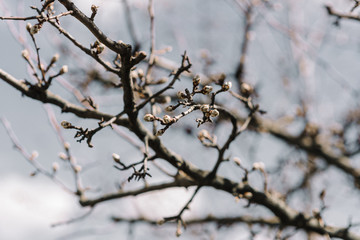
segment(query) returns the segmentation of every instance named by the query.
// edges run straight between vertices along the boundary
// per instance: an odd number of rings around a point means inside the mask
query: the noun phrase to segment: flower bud
[[[33,151],[29,159],[31,161],[36,159],[39,155],[40,154],[36,151]]]
[[[64,142],[64,147],[66,151],[67,149],[67,152],[70,148],[70,143],[68,142]]]
[[[162,77],[164,78],[160,78],[160,79],[156,81],[156,84],[163,84],[167,82],[168,80],[168,78],[166,77]]]
[[[188,96],[186,94],[180,91],[177,93],[177,97],[180,99],[184,99]]]
[[[233,160],[234,161],[236,165],[241,166],[241,159],[237,157],[234,157]]]
[[[166,107],[165,110],[165,111],[169,112],[173,111],[173,107],[174,106],[170,105]]]
[[[151,122],[155,120],[155,116],[151,114],[147,114],[144,116],[144,120],[148,122]]]
[[[71,123],[66,121],[62,121],[61,124],[61,126],[65,129],[71,129],[69,128],[73,127]]]
[[[58,61],[59,57],[59,54],[56,54],[52,57],[50,65],[51,64],[53,64]]]
[[[203,87],[202,92],[204,94],[209,94],[213,89],[213,87],[208,85],[207,85]]]
[[[40,30],[41,26],[37,24],[33,26],[30,28],[30,34],[32,35],[37,34]]]
[[[58,171],[59,169],[59,164],[56,162],[55,161],[52,165],[52,169],[54,173]]]
[[[198,134],[198,138],[200,141],[204,141],[206,139],[212,138],[211,137],[208,131],[204,129],[202,129]]]
[[[171,123],[173,119],[172,117],[168,115],[164,115],[163,118],[164,123],[167,124]]]
[[[63,74],[68,72],[68,67],[69,66],[66,65],[62,66],[62,68],[60,70],[59,74]]]
[[[26,29],[29,33],[30,32],[32,27],[31,23],[27,23],[26,25]]]
[[[75,173],[79,173],[82,169],[83,168],[79,165],[75,165],[77,166],[74,166],[74,169]]]
[[[253,197],[253,194],[250,192],[245,192],[243,196],[245,197],[243,198],[250,199]]]
[[[217,117],[219,115],[219,111],[215,109],[211,110],[210,109],[210,113],[209,111],[211,117]]]
[[[180,237],[182,233],[181,229],[179,228],[177,228],[176,233],[176,237]]]
[[[22,53],[22,57],[27,60],[29,59],[29,54],[28,50],[24,49],[21,53]]]
[[[161,225],[165,223],[165,220],[162,219],[156,222],[158,223],[156,224]]]
[[[201,76],[197,75],[193,78],[193,84],[194,86],[198,86],[200,83],[200,77]]]
[[[201,111],[205,113],[210,111],[210,106],[207,104],[203,104],[200,108]]]
[[[244,82],[243,82],[240,87],[240,89],[241,93],[247,97],[251,95],[252,94],[254,90],[252,86],[251,85]]]
[[[69,157],[65,154],[66,153],[60,152],[58,156],[59,158],[63,160],[67,160],[68,158]]]
[[[114,153],[112,155],[113,160],[118,163],[120,162],[120,156],[118,154]]]
[[[222,85],[222,89],[225,91],[228,91],[232,86],[232,82],[226,82]]]
[[[253,170],[258,170],[265,171],[265,164],[262,162],[255,162],[253,165]]]

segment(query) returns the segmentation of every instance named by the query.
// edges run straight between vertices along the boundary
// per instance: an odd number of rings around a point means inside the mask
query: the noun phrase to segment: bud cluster
[[[28,32],[32,35],[37,34],[40,30],[42,26],[41,24],[36,24],[33,26],[32,27],[31,23],[27,23],[26,28]]]
[[[200,108],[200,110],[204,113],[206,117],[217,117],[219,115],[219,111],[216,109],[211,109],[210,105],[208,104],[203,104]]]

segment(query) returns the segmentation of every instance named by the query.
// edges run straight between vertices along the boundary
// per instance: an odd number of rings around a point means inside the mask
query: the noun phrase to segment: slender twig
[[[62,181],[58,179],[54,172],[50,172],[45,169],[38,161],[36,161],[34,154],[29,154],[21,145],[18,139],[12,129],[10,124],[8,120],[4,118],[1,118],[1,121],[6,130],[7,133],[13,143],[15,147],[23,156],[35,169],[36,170],[35,174],[40,173],[49,178],[57,184],[68,193],[75,194],[75,192],[73,191],[65,185]]]
[[[59,222],[52,224],[51,223],[51,227],[56,227],[69,224],[83,220],[87,217],[93,212],[94,208],[94,207],[91,206],[88,211],[87,210],[84,214],[74,218],[67,220]]]

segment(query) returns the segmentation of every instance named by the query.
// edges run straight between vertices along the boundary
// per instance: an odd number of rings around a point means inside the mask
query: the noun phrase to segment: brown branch
[[[247,8],[245,14],[245,21],[244,32],[243,41],[241,47],[241,52],[240,61],[237,67],[236,71],[235,76],[238,81],[240,88],[241,83],[243,82],[245,65],[249,42],[249,33],[252,26],[252,10],[253,6],[250,4]]]
[[[325,7],[326,9],[328,14],[332,16],[335,16],[339,19],[348,19],[353,20],[360,21],[360,17],[357,15],[353,14],[349,13],[351,14],[346,14],[338,12],[334,10],[333,9],[331,6],[326,5]]]
[[[86,199],[84,196],[80,201],[81,206],[94,206],[98,204],[103,202],[130,196],[135,196],[146,193],[159,190],[162,190],[175,187],[188,187],[196,185],[196,182],[192,181],[187,178],[183,177],[184,178],[179,178],[172,182],[149,186],[136,190],[106,194],[98,198],[92,199]]]
[[[57,106],[61,108],[62,112],[70,112],[81,118],[85,118],[103,120],[111,120],[114,116],[109,114],[103,113],[99,111],[92,109],[92,110],[80,107],[67,101],[63,99],[59,96],[54,94],[48,90],[42,91],[38,91],[35,89],[30,87],[24,82],[16,79],[12,76],[1,69],[0,70],[0,78],[18,90],[23,94],[33,99],[38,100],[44,103],[50,103]],[[128,126],[128,121],[123,118],[118,118],[114,123],[122,126]]]
[[[73,2],[69,0],[59,0],[59,1],[68,11],[72,11],[71,15],[75,17],[77,19],[86,27],[87,27],[98,40],[110,49],[117,53],[121,55],[125,55],[129,54],[129,51],[131,54],[131,45],[120,42],[117,42],[112,40],[99,29],[91,19],[86,16],[83,12],[79,10]]]
[[[227,217],[217,217],[210,215],[204,218],[197,218],[185,220],[187,226],[192,225],[204,224],[211,223],[216,223],[219,227],[224,226],[230,226],[234,224],[240,223],[251,224],[256,224],[265,225],[269,227],[278,227],[281,225],[280,221],[276,218],[256,218],[249,216]],[[158,225],[162,222],[145,218],[137,218],[129,219],[120,217],[112,216],[111,218],[114,222],[123,223],[121,222],[134,223],[147,223],[153,225]],[[173,224],[177,222],[165,222],[168,224]]]

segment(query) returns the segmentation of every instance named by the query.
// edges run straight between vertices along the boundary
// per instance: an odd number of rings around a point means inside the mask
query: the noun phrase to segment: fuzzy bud
[[[251,85],[244,82],[243,82],[240,87],[240,89],[241,93],[247,97],[251,95],[252,94],[254,90],[252,86]]]
[[[163,84],[167,82],[168,80],[168,78],[166,77],[162,77],[164,78],[160,78],[160,79],[156,81],[156,84]]]
[[[60,159],[64,160],[64,161],[68,159],[68,157],[65,153],[61,152],[60,152],[58,156]]]
[[[60,70],[59,74],[63,74],[68,72],[68,67],[69,66],[66,65],[62,66],[62,68]]]
[[[73,127],[71,123],[66,121],[62,121],[61,124],[61,126],[65,129],[69,129]]]
[[[234,157],[233,160],[234,161],[236,165],[241,166],[241,159],[237,157]]]
[[[120,162],[120,156],[118,154],[114,153],[112,155],[113,160],[118,163]]]
[[[186,94],[180,91],[177,93],[177,97],[180,99],[185,99],[187,97]]]
[[[170,112],[174,111],[173,110],[173,106],[171,105],[167,106],[165,109],[165,111]]]
[[[82,169],[83,168],[79,165],[75,165],[77,166],[74,166],[74,169],[75,173],[79,173]]]
[[[53,64],[58,61],[59,57],[59,54],[56,54],[52,57],[50,65],[51,64]]]
[[[23,58],[27,60],[29,59],[29,54],[28,50],[24,49],[21,53]]]
[[[181,228],[177,228],[176,233],[176,237],[180,237],[182,233]]]
[[[144,120],[148,122],[151,122],[155,120],[155,116],[151,114],[147,114],[144,116]]]
[[[173,120],[173,118],[172,117],[168,115],[164,115],[163,118],[163,122],[166,124],[168,124],[172,122]]]
[[[215,109],[211,110],[210,109],[210,113],[209,111],[211,117],[217,117],[219,115],[219,111]]]
[[[207,85],[203,87],[202,92],[204,94],[209,94],[211,91],[212,93],[213,87],[211,86]]]
[[[31,35],[37,34],[40,30],[41,26],[37,24],[31,27],[29,32],[30,32]]]
[[[222,84],[222,88],[224,91],[228,91],[232,86],[232,82],[224,82],[223,86]]]
[[[54,173],[58,171],[59,169],[59,164],[56,162],[55,161],[52,165],[52,169]]]
[[[204,141],[206,139],[212,138],[211,137],[208,131],[204,129],[202,129],[198,134],[198,138],[200,141]]]
[[[200,108],[201,111],[205,113],[209,112],[210,110],[210,106],[207,104],[203,104]]]
[[[157,222],[158,225],[163,225],[165,222],[166,221],[162,219],[158,221]]]
[[[250,192],[246,192],[243,194],[244,198],[249,199],[251,199],[253,196],[254,195]]]
[[[65,150],[68,151],[70,148],[70,143],[69,142],[65,142],[64,145]]]
[[[35,160],[39,155],[40,154],[36,151],[33,151],[29,159],[31,161]]]
[[[138,69],[138,76],[139,78],[143,78],[144,76],[144,71],[142,69]]]
[[[193,84],[195,87],[199,85],[200,83],[200,77],[201,76],[197,75],[193,78]]]
[[[265,171],[265,164],[262,162],[255,162],[253,165],[253,170],[256,170]]]
[[[26,29],[29,33],[30,32],[32,27],[31,23],[27,23],[26,25]]]

